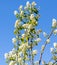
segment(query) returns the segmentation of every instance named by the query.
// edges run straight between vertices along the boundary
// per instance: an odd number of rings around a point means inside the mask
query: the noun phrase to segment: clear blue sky
[[[12,41],[11,40],[14,36],[13,32],[14,28],[14,23],[16,19],[16,18],[13,13],[15,9],[16,10],[17,10],[19,6],[19,5],[23,4],[21,5],[25,5],[25,4],[27,0],[0,0],[0,65],[8,65],[5,63],[4,54],[4,53],[9,52],[13,47]],[[47,30],[47,33],[50,33],[51,27],[52,19],[55,18],[57,19],[57,0],[34,0],[35,1],[37,2],[37,7],[40,6],[40,12],[39,12],[41,16],[39,20],[39,28],[40,28],[44,29],[42,30],[46,32]],[[46,55],[43,55],[43,59],[45,59],[47,63],[48,60],[51,56],[52,55],[48,53],[50,53],[50,47],[53,47],[53,42],[56,41],[57,42],[56,38],[57,40],[57,36],[55,37],[56,36],[52,36],[51,39],[51,43],[47,46],[45,52],[47,53],[43,53]],[[40,49],[40,48],[43,43],[40,43],[38,47],[37,48],[39,51]],[[33,0],[29,0],[31,3]],[[34,58],[39,59],[37,57]]]

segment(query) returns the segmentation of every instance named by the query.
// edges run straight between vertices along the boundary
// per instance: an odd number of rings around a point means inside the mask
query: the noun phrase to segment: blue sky
[[[5,63],[4,54],[4,53],[9,52],[13,47],[13,45],[12,41],[11,41],[14,36],[13,32],[14,28],[14,21],[15,23],[16,18],[13,13],[15,9],[16,11],[21,4],[24,5],[25,5],[26,1],[29,1],[27,0],[0,0],[0,65],[8,65]],[[49,34],[51,29],[51,27],[52,19],[55,18],[57,19],[57,0],[35,0],[33,1],[36,1],[37,5],[37,7],[40,6],[40,12],[39,10],[40,15],[39,24],[38,28],[43,28],[41,29]],[[50,44],[47,46],[45,52],[47,53],[43,53],[46,55],[43,55],[43,59],[46,60],[47,63],[49,58],[50,60],[51,54],[49,54],[50,52],[50,47],[53,47],[53,42],[55,42],[55,40],[57,43],[57,41],[56,38],[57,40],[57,35],[56,37],[52,35]],[[40,46],[36,47],[39,51],[40,49],[42,44],[44,43],[44,40],[45,38],[42,40],[43,42],[38,45]],[[33,0],[29,0],[31,3]],[[37,57],[34,58],[39,59]]]

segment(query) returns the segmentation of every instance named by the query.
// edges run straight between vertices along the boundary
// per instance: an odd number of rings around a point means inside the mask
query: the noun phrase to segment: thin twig
[[[40,56],[39,65],[40,65],[42,58],[42,56],[46,47],[47,44],[45,40],[45,43],[43,52],[41,52]],[[54,29],[53,29],[47,39],[48,39],[52,36]]]

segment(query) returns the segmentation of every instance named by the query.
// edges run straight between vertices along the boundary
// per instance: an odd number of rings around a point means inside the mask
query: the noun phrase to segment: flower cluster
[[[41,51],[40,55],[41,53],[40,57],[40,60],[35,62],[34,61],[36,54],[37,56],[38,50],[34,49],[34,46],[35,48],[38,44],[38,43],[42,42],[41,41],[40,35],[42,31],[43,30],[39,29],[37,31],[36,26],[38,25],[39,13],[37,8],[36,7],[37,4],[33,1],[31,4],[28,0],[25,7],[22,6],[24,5],[20,5],[17,12],[15,9],[14,14],[15,15],[17,19],[14,25],[15,29],[14,30],[14,34],[17,35],[13,38],[12,39],[12,43],[14,44],[14,48],[8,53],[5,53],[5,57],[6,61],[9,65],[29,65],[31,62],[31,65],[40,65],[42,58],[42,56],[44,52],[46,45],[50,43],[50,37],[52,34],[56,35],[57,33],[57,28],[56,30],[57,26],[57,22],[56,19],[53,19],[52,22],[52,30],[49,36],[46,32],[43,32],[43,34],[46,39],[45,43],[46,44],[42,45]],[[51,51],[53,55],[52,59],[56,61],[57,61],[57,55],[56,57],[57,51],[57,42],[54,43],[54,48],[51,48]],[[45,61],[42,61],[42,65],[46,65]],[[48,65],[52,65],[54,63],[50,62],[49,61]]]
[[[31,3],[28,1],[27,0],[26,7],[25,5],[24,9],[22,5],[19,6],[19,11],[16,11],[15,9],[14,14],[17,18],[17,19],[14,26],[15,27],[14,34],[17,36],[13,38],[12,37],[12,42],[14,45],[14,49],[16,49],[9,52],[10,53],[5,53],[5,57],[7,61],[8,64],[9,62],[9,65],[14,65],[18,64],[19,65],[24,65],[22,64],[27,65],[29,64],[25,61],[30,61],[35,58],[33,57],[37,54],[37,50],[33,50],[33,46],[34,48],[41,40],[41,38],[39,38],[39,34],[42,32],[41,29],[37,30],[34,28],[36,27],[38,23],[39,15],[38,11],[36,7],[36,3],[34,1]],[[33,60],[32,62],[34,63]]]

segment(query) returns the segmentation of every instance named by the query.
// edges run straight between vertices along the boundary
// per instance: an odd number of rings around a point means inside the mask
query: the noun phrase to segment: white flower
[[[50,39],[48,39],[47,38],[46,43],[50,43]]]
[[[20,14],[21,17],[24,13],[24,11],[21,11]]]
[[[10,51],[9,54],[9,58],[12,57],[16,58],[16,53],[15,53],[12,51]]]
[[[15,28],[19,26],[20,24],[21,26],[21,24],[20,20],[16,20],[15,24]]]
[[[23,44],[25,43],[23,43],[20,47],[19,45],[19,50],[22,51],[23,54],[27,49],[28,47],[29,49],[29,47],[28,43]]]
[[[44,37],[47,37],[47,33],[45,32],[43,32]]]
[[[33,6],[37,5],[33,0],[32,5]]]
[[[25,28],[28,28],[29,24],[23,24],[24,29]]]
[[[32,29],[33,27],[31,23],[28,27],[28,29]]]
[[[31,14],[30,17],[31,20],[35,19],[34,18],[34,14]]]
[[[55,28],[56,28],[57,24],[56,19],[53,19],[52,22],[52,27]]]
[[[57,48],[57,43],[55,41],[54,44],[54,48]]]
[[[39,42],[41,41],[41,38],[38,38],[34,41]]]
[[[26,35],[24,34],[22,34],[22,38],[25,38]]]
[[[49,65],[53,65],[53,62],[49,62]]]
[[[14,65],[15,63],[15,61],[10,61],[9,65]]]
[[[34,55],[38,54],[37,53],[37,50],[33,50],[32,53]]]
[[[53,52],[54,50],[54,48],[50,48],[50,51]]]
[[[23,7],[21,4],[19,8],[21,11]]]
[[[44,51],[45,46],[43,44],[41,49],[43,50],[41,51]]]
[[[22,60],[22,58],[18,58],[18,62],[21,62]]]
[[[25,44],[21,44],[23,45],[19,46],[19,49],[22,50],[25,46]]]
[[[16,38],[12,38],[12,43],[16,43],[17,41],[17,39]]]
[[[26,4],[27,8],[31,7],[30,6],[30,4],[28,0]]]
[[[17,55],[16,54],[12,54],[12,56],[15,60]]]
[[[15,10],[14,13],[14,15],[17,15],[18,13],[19,12]]]
[[[9,55],[7,54],[9,53],[5,53],[4,55],[5,59],[7,59]]]
[[[57,33],[57,29],[55,29],[53,33],[56,35]]]

